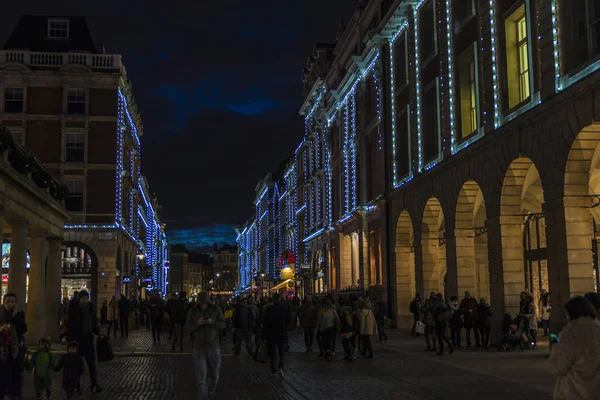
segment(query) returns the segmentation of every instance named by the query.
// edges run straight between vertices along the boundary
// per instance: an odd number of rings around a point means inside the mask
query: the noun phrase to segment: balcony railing
[[[57,53],[8,50],[4,50],[0,52],[0,64],[7,63],[18,63],[33,67],[58,68],[71,65],[81,65],[97,70],[122,70],[121,55],[99,54],[73,53]]]

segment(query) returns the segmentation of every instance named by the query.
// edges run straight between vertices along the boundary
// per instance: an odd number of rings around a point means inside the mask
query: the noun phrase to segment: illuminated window
[[[462,53],[459,57],[459,86],[461,121],[461,137],[466,137],[477,130],[478,126],[478,117],[477,84],[474,55],[474,48],[470,45],[467,50]]]
[[[530,97],[530,79],[528,37],[528,23],[524,4],[518,8],[505,20],[506,58],[507,83],[508,87],[508,108],[511,109],[525,101]]]

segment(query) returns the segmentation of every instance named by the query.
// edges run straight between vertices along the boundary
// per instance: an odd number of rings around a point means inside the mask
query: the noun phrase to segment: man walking
[[[463,320],[466,332],[467,347],[471,347],[471,330],[474,330],[474,334],[477,348],[481,346],[480,341],[480,336],[478,331],[476,327],[476,320],[477,314],[476,314],[478,303],[476,299],[472,297],[469,291],[465,291],[465,298],[461,301],[460,308],[463,315]]]
[[[235,336],[235,355],[239,357],[241,350],[242,340],[245,342],[248,353],[252,356],[252,334],[254,326],[254,316],[251,308],[247,306],[247,299],[242,299],[239,306],[233,311],[233,316],[232,318],[235,331],[234,338]]]
[[[131,308],[131,302],[122,294],[118,303],[119,311],[121,338],[128,337],[129,319]]]
[[[178,299],[175,302],[173,308],[173,318],[172,322],[175,326],[174,332],[175,336],[172,345],[172,352],[176,352],[175,351],[176,346],[179,341],[179,348],[180,352],[183,352],[183,341],[184,327],[186,322],[187,314],[188,302],[186,298],[186,292],[181,292]]]
[[[416,296],[410,304],[409,308],[411,313],[413,314],[413,324],[411,332],[412,336],[419,336],[419,333],[416,332],[417,322],[421,321],[423,313],[424,306],[423,302],[423,298],[421,294],[417,292]]]
[[[273,304],[264,310],[263,325],[264,333],[266,338],[271,368],[272,375],[279,375],[282,379],[284,376],[285,352],[285,346],[287,338],[287,333],[286,328],[290,322],[290,316],[286,307],[281,302],[280,295],[276,293],[272,297]],[[278,352],[278,363],[276,363],[276,358]]]
[[[72,326],[73,340],[78,341],[78,352],[80,356],[86,360],[90,376],[92,393],[99,393],[103,390],[98,384],[97,380],[96,353],[94,345],[94,334],[99,334],[99,328],[97,322],[96,310],[89,299],[89,293],[85,290],[79,291],[78,304],[73,305],[72,319],[69,326]]]
[[[378,333],[380,342],[388,342],[388,338],[385,332],[384,327],[385,321],[388,316],[387,306],[379,298],[375,298],[374,314],[377,326]]]
[[[224,316],[221,310],[210,302],[209,295],[205,292],[201,292],[198,297],[198,302],[193,308],[189,310],[187,317],[186,325],[192,329],[191,335],[191,339],[193,343],[193,355],[196,373],[197,386],[202,400],[206,400],[213,396],[219,379],[220,371],[220,351],[219,347],[220,343],[219,333],[225,326]]]
[[[157,342],[160,343],[160,336],[162,328],[163,313],[164,313],[163,301],[160,297],[156,291],[151,299],[150,306],[150,310],[152,329],[153,343],[156,344]]]

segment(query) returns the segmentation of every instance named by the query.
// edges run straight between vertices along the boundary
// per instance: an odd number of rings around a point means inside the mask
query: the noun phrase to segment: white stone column
[[[46,334],[51,337],[53,341],[59,341],[59,335],[60,308],[61,300],[61,286],[62,266],[61,261],[62,239],[58,238],[53,238],[48,240],[49,245],[47,262],[46,275],[45,307],[47,319],[46,322]]]
[[[27,275],[26,266],[26,259],[28,243],[27,244],[28,226],[24,223],[11,223],[12,232],[11,237],[11,245],[9,265],[9,273],[8,292],[16,295],[20,310],[24,310],[26,303],[26,279]]]
[[[46,280],[46,240],[44,236],[35,236],[31,238],[29,282],[26,320],[28,327],[28,331],[26,335],[26,341],[30,344],[35,344],[38,340],[47,335],[46,328],[45,286]]]

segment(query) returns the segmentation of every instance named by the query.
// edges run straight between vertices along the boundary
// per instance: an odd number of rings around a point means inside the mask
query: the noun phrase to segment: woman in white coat
[[[554,400],[595,400],[600,398],[600,323],[597,312],[589,301],[580,295],[568,301],[565,306],[567,317],[569,321],[558,337],[554,339],[549,361],[557,377],[554,393]]]

